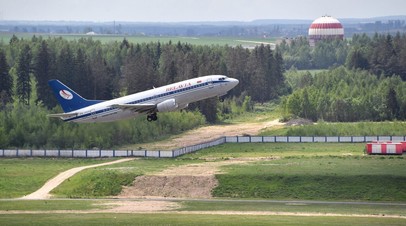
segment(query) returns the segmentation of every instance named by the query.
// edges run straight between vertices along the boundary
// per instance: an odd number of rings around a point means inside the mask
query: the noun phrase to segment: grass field
[[[0,200],[0,211],[10,211],[14,210],[21,211],[21,210],[28,211],[41,211],[62,210],[85,210],[98,209],[102,209],[102,205],[96,205],[104,202],[100,201],[79,200]]]
[[[79,191],[89,186],[91,191],[96,189],[93,182],[102,181],[102,186],[111,186],[105,181],[113,181],[125,174],[139,175],[161,170],[173,166],[208,161],[222,161],[233,158],[252,158],[257,160],[237,165],[222,166],[223,174],[218,174],[219,186],[213,191],[215,196],[225,198],[225,200],[213,200],[209,202],[201,200],[173,201],[181,204],[180,208],[162,213],[94,213],[82,214],[81,212],[107,208],[100,204],[106,200],[48,200],[44,201],[12,200],[0,200],[0,225],[168,225],[322,225],[406,225],[406,218],[385,218],[350,216],[354,214],[359,215],[380,216],[389,215],[406,216],[406,172],[404,156],[363,156],[364,144],[354,144],[342,143],[338,144],[314,143],[298,144],[272,143],[270,144],[228,144],[211,148],[175,159],[143,159],[87,170],[75,176],[58,188],[56,194],[63,197],[75,195],[84,196]],[[4,181],[13,179],[9,174],[14,171],[24,172],[27,178],[31,177],[36,178],[38,166],[49,165],[48,171],[55,171],[63,166],[71,167],[91,163],[78,159],[2,159],[0,162],[3,169],[13,168],[13,171],[3,171],[0,178]],[[396,205],[367,203],[362,204],[302,203],[298,200],[329,200],[374,202],[379,201],[392,202]],[[290,216],[298,213],[323,214],[343,214],[343,216]],[[215,211],[240,211],[244,213],[251,210],[255,214],[229,215]],[[288,213],[287,216],[261,215],[263,211]],[[13,213],[13,211],[46,211],[38,214]],[[260,201],[265,200],[293,200],[289,202]],[[114,172],[113,177],[106,176],[106,172]],[[48,211],[66,211],[56,214]],[[8,187],[4,193],[12,191]],[[98,162],[101,160],[88,160]],[[25,187],[20,182],[19,186]],[[199,214],[193,213],[199,210]]]
[[[281,128],[271,128],[262,132],[260,135],[263,136],[272,136],[276,135],[287,136],[383,136],[404,136],[406,129],[406,123],[399,121],[392,122],[388,121],[389,122],[367,122],[345,123],[329,123],[323,122],[315,124],[310,125],[294,126],[288,126]]]
[[[98,40],[103,43],[115,42],[116,41],[121,42],[124,38],[133,43],[145,43],[156,42],[167,43],[170,41],[173,43],[181,42],[182,43],[187,43],[195,45],[225,45],[234,46],[241,45],[249,47],[257,46],[260,43],[268,44],[266,43],[275,43],[276,39],[275,38],[265,39],[254,39],[256,38],[246,39],[238,37],[193,37],[171,36],[127,36],[123,35],[119,36],[113,35],[92,35],[94,36],[75,34],[70,35],[68,34],[45,34],[23,33],[17,33],[16,35],[18,38],[31,39],[33,35],[40,36],[45,38],[52,37],[62,37],[68,40],[78,40],[81,38],[91,38],[94,40]],[[10,39],[14,33],[0,33],[0,41],[7,43]]]
[[[272,144],[226,144],[201,151],[181,158],[186,158],[190,157],[198,159],[226,158],[242,158],[246,157],[269,158],[275,158],[271,161],[258,161],[248,164],[231,165],[223,167],[224,173],[216,176],[220,183],[213,191],[214,197],[248,198],[295,200],[353,200],[376,201],[406,201],[406,177],[405,158],[401,156],[363,156],[364,144],[338,143],[334,144],[318,143],[309,144],[297,143],[276,143]]]
[[[107,196],[115,194],[121,190],[121,185],[131,183],[135,176],[163,169],[170,166],[184,164],[198,161],[185,160],[157,159],[141,159],[134,162],[125,163],[85,170],[69,180],[66,181],[52,192],[58,196],[67,197],[94,197]],[[115,159],[67,159],[61,158],[57,159],[39,158],[20,158],[18,159],[0,159],[0,198],[17,198],[31,193],[38,189],[47,181],[61,172],[74,167],[96,164],[109,161],[113,161]]]
[[[55,176],[59,173],[68,169],[80,166],[88,165],[111,161],[111,159],[105,159],[101,160],[97,159],[76,159],[74,160],[70,159],[34,158],[21,158],[17,159],[0,159],[0,198],[14,198],[29,194],[40,188],[45,182]]]
[[[182,160],[148,158],[144,159],[140,159],[124,163],[90,169],[79,173],[63,183],[51,192],[57,197],[78,198],[83,198],[104,197],[117,195],[121,192],[121,187],[131,184],[131,183],[137,175],[142,175],[162,170],[171,166],[175,166],[195,162],[202,162],[198,160],[188,160],[186,159]]]
[[[338,204],[321,203],[317,204],[309,204],[278,202],[267,202],[243,200],[224,200],[200,201],[196,200],[186,201],[173,201],[181,203],[182,208],[162,213],[86,213],[81,212],[104,208],[103,202],[112,202],[108,200],[34,200],[30,201],[26,200],[0,200],[0,211],[7,211],[0,214],[0,225],[97,225],[213,225],[322,225],[342,225],[343,223],[353,225],[404,225],[406,219],[398,218],[389,218],[361,217],[356,215],[372,215],[379,216],[392,215],[405,216],[405,206],[396,205]],[[42,213],[18,214],[14,212],[23,210],[30,211],[45,211]],[[238,211],[246,214],[228,215],[224,212],[217,211]],[[313,214],[326,215],[331,213],[343,215],[341,216],[310,216]],[[45,213],[47,211],[74,211],[71,213]],[[265,214],[280,212],[287,216]],[[300,213],[309,213],[309,216],[294,215]],[[205,214],[204,210],[211,212]]]
[[[242,144],[234,143],[228,143],[228,144],[217,146],[187,155],[179,157],[181,159],[196,159],[217,158],[221,159],[228,158],[251,157],[279,157],[298,158],[305,157],[328,156],[343,156],[345,155],[362,156],[364,153],[365,144],[359,143],[246,143]]]
[[[318,200],[353,200],[376,201],[406,201],[406,190],[402,189],[406,184],[406,168],[404,168],[405,160],[403,156],[363,156],[364,144],[325,144],[321,143],[307,144],[300,144],[275,143],[273,144],[229,144],[215,147],[175,159],[143,159],[120,164],[93,169],[82,172],[66,181],[52,193],[60,197],[104,197],[118,194],[122,185],[128,185],[137,176],[174,166],[205,161],[207,159],[218,161],[225,160],[229,158],[275,158],[271,161],[261,160],[248,164],[235,165],[224,167],[225,174],[217,175],[220,185],[213,191],[214,195],[220,197],[244,198],[281,199],[293,200],[297,199]],[[10,185],[3,189],[3,197],[17,197],[13,193],[13,183],[4,183]],[[36,170],[28,166],[27,176],[31,179],[41,176],[41,174],[35,174]],[[32,192],[33,188],[26,186],[19,186],[25,189],[24,193]],[[65,164],[67,160],[61,160],[59,164]],[[46,181],[42,177],[36,181]],[[54,160],[52,164],[57,164],[58,160]],[[14,162],[15,168],[19,165]],[[33,161],[45,161],[41,159]],[[73,162],[79,160],[69,160]]]
[[[293,216],[277,216],[239,215],[188,214],[165,213],[153,214],[128,214],[102,213],[100,214],[43,214],[39,215],[35,214],[22,214],[17,216],[12,214],[8,215],[1,215],[0,220],[0,225],[50,225],[50,221],[54,225],[68,225],[72,226],[79,225],[94,225],[98,226],[103,225],[194,225],[286,225],[367,225],[371,226],[376,225],[405,225],[405,219],[377,218],[353,217],[333,217],[327,216],[315,217]]]
[[[341,214],[376,215],[397,215],[406,216],[406,211],[405,213],[406,206],[398,205],[394,205],[352,204],[321,203],[312,203],[290,202],[268,202],[260,200],[240,200],[198,201],[194,200],[192,201],[182,201],[182,207],[178,210],[183,211],[275,211],[291,213],[320,213],[325,214],[330,213]]]
[[[356,200],[369,201],[396,201],[406,202],[406,178],[405,159],[391,159],[340,157],[326,157],[308,158],[289,158],[270,161],[263,161],[245,165],[236,165],[225,167],[226,174],[220,174],[216,176],[219,181],[219,185],[214,189],[213,194],[217,197],[250,198],[286,200],[343,200],[352,201]]]
[[[376,215],[395,215],[406,216],[405,205],[387,205],[383,203],[379,205],[373,204],[355,204],[350,203],[346,204],[326,203],[307,203],[295,202],[275,201],[253,200],[238,200],[232,199],[220,200],[210,200],[170,201],[172,202],[179,203],[181,207],[172,211],[250,211],[254,212],[259,211],[275,211],[291,213],[320,213],[324,214],[331,213],[341,214]],[[83,211],[88,210],[107,209],[106,203],[111,202],[111,200],[100,199],[98,200],[82,200],[74,199],[70,200],[0,200],[0,211],[50,211],[73,210]]]
[[[172,166],[208,161],[221,161],[233,158],[257,158],[258,160],[251,163],[226,166],[222,169],[227,173],[217,175],[220,184],[212,193],[218,197],[245,198],[280,199],[335,200],[392,201],[406,201],[406,170],[404,166],[406,159],[402,156],[363,156],[364,144],[335,143],[269,143],[267,144],[227,144],[204,150],[175,159],[141,159],[124,163],[87,170],[80,173],[66,181],[52,192],[59,197],[104,197],[118,194],[122,185],[128,185],[135,176],[165,169]],[[87,165],[101,162],[98,160],[68,159],[3,159],[0,163],[3,169],[0,175],[1,185],[1,198],[7,198],[18,197],[33,192],[47,180],[62,170],[81,165]]]

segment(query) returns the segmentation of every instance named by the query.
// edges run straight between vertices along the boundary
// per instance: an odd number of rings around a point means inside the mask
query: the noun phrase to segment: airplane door
[[[209,88],[213,88],[214,84],[213,86],[213,82],[211,78],[208,78],[207,82],[208,81]]]

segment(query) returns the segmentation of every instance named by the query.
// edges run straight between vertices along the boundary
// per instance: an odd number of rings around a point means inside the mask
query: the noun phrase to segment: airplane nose
[[[230,78],[230,82],[234,85],[232,86],[235,86],[239,84],[239,80],[232,78]]]

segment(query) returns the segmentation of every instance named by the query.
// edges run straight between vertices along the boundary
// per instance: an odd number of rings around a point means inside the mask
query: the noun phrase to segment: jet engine
[[[178,108],[180,110],[188,107],[188,102],[187,104],[179,105]]]
[[[175,99],[171,99],[164,101],[158,104],[157,103],[157,108],[158,112],[167,112],[174,111],[178,109],[178,105],[176,103]]]

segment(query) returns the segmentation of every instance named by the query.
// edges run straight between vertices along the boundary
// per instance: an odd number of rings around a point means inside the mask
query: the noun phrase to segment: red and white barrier
[[[403,154],[404,151],[406,151],[406,142],[395,143],[389,142],[375,142],[371,143],[367,143],[366,148],[368,154],[396,154],[400,155]]]

